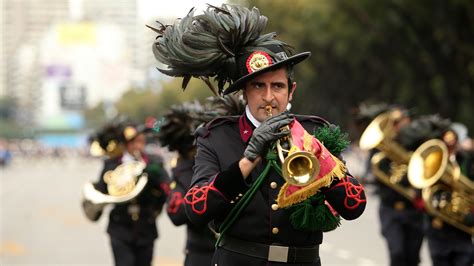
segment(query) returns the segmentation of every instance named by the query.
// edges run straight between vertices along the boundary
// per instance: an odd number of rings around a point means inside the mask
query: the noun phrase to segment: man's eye
[[[284,88],[284,85],[282,84],[275,84],[274,87],[276,89],[280,89]]]

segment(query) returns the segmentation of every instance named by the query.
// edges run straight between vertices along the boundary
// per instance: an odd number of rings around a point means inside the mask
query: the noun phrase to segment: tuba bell
[[[359,141],[359,147],[363,150],[367,150],[376,149],[380,151],[373,156],[371,160],[372,170],[377,179],[397,192],[408,199],[412,201],[415,197],[416,193],[413,188],[402,185],[402,182],[406,175],[407,169],[407,165],[411,155],[411,152],[410,152],[393,140],[396,135],[395,122],[400,119],[402,114],[397,110],[391,110],[383,113],[377,116],[367,127],[362,134]],[[380,166],[385,159],[389,159],[391,161],[390,170],[390,174],[380,168]]]
[[[83,199],[82,202],[83,209],[87,218],[95,222],[100,216],[102,210],[105,205],[113,203],[121,203],[129,201],[138,196],[143,191],[148,181],[148,176],[143,171],[147,165],[141,161],[129,161],[131,162],[122,163],[113,170],[106,171],[103,178],[107,186],[108,194],[105,194],[97,190],[91,182],[86,182],[83,187],[82,194]]]
[[[307,151],[302,150],[292,142],[291,136],[285,136],[285,137],[278,139],[276,143],[276,147],[279,158],[282,164],[282,176],[288,184],[296,186],[305,186],[315,181],[320,169],[320,165],[315,155]],[[268,116],[272,116],[272,106],[266,106],[265,109]],[[280,130],[289,130],[289,126],[285,126]]]
[[[471,211],[474,206],[474,183],[461,173],[459,165],[456,162],[449,159],[449,153],[446,145],[442,140],[436,139],[432,139],[423,143],[413,154],[408,165],[408,179],[413,186],[422,190],[422,196],[425,203],[425,207],[428,213],[469,234],[474,235],[474,225],[472,222],[472,215]]]

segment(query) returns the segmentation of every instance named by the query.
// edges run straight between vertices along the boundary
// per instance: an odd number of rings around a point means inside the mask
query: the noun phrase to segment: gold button
[[[279,209],[279,205],[277,204],[272,204],[271,208],[273,208],[271,209],[275,211]]]
[[[397,201],[396,203],[395,201],[394,208],[395,210],[400,211],[404,210],[405,208],[405,203],[401,201]]]
[[[279,229],[277,227],[273,227],[275,228],[272,228],[272,233],[274,234],[278,234],[279,233]]]
[[[273,189],[277,188],[277,183],[275,182],[271,182],[270,187]]]

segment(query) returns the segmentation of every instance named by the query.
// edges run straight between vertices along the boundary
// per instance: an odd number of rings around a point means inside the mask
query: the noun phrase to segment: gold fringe
[[[277,200],[277,204],[281,207],[288,207],[301,202],[314,195],[323,187],[329,187],[335,178],[342,179],[346,173],[346,168],[344,164],[336,157],[331,154],[331,156],[336,163],[335,167],[328,173],[324,176],[314,182],[299,190],[287,197],[285,194],[289,186],[288,182],[284,184],[279,193]]]

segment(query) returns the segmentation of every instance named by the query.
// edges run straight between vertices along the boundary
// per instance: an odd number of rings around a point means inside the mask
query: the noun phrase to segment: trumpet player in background
[[[101,146],[108,156],[104,162],[104,167],[100,174],[97,182],[92,185],[89,190],[85,190],[85,199],[83,203],[84,209],[88,218],[93,221],[97,221],[101,216],[103,207],[109,204],[113,205],[110,215],[107,229],[110,239],[115,265],[131,266],[136,265],[151,265],[153,254],[154,242],[158,235],[156,224],[156,218],[160,214],[169,190],[169,177],[163,166],[162,157],[145,153],[148,128],[143,125],[138,125],[122,123],[118,125],[112,130],[108,130],[109,135],[98,142],[102,142]]]
[[[414,266],[420,264],[420,251],[423,240],[423,214],[424,208],[420,190],[413,188],[409,183],[407,177],[407,166],[410,156],[410,152],[417,147],[410,147],[407,140],[413,137],[409,134],[405,134],[407,128],[411,126],[412,116],[408,110],[400,106],[390,105],[383,103],[377,104],[361,104],[359,108],[358,121],[368,121],[360,140],[360,145],[370,147],[366,168],[367,176],[370,172],[375,176],[374,181],[376,192],[380,199],[379,210],[379,217],[381,228],[381,233],[386,242],[391,266]],[[382,132],[381,136],[372,135],[371,131]],[[378,140],[367,145],[367,138],[371,141]]]
[[[413,144],[418,146],[409,163],[409,178],[411,183],[422,189],[423,197],[426,210],[425,221],[425,232],[431,259],[434,266],[470,266],[474,264],[474,247],[473,243],[474,223],[474,175],[473,152],[472,147],[460,145],[467,137],[467,133],[464,137],[455,123],[451,123],[449,119],[444,119],[437,115],[423,117],[409,129],[409,134],[419,136]]]
[[[169,66],[162,73],[177,76],[199,76],[204,80],[218,71],[219,86],[229,82],[228,87],[222,90],[224,94],[241,92],[247,103],[245,110],[241,115],[217,118],[197,131],[197,150],[191,186],[184,199],[187,214],[193,223],[201,225],[211,222],[219,235],[211,265],[321,265],[319,246],[323,240],[323,231],[335,230],[341,217],[348,220],[356,219],[363,213],[366,203],[364,190],[357,179],[351,176],[344,163],[338,156],[348,143],[338,128],[319,117],[294,115],[290,111],[290,103],[296,90],[292,67],[310,56],[309,52],[294,54],[284,42],[274,39],[273,35],[260,35],[267,19],[255,8],[250,10],[244,7],[224,5],[219,8],[211,6],[203,15],[194,18],[192,12],[171,26],[155,30],[160,34],[154,46],[155,58]],[[203,45],[202,49],[209,49],[209,53],[220,51],[216,60],[200,69],[201,59],[182,60],[183,64],[174,64],[179,58],[168,61],[169,57],[188,52],[198,47],[182,47],[186,42],[173,43],[173,40],[186,39],[188,44],[199,45],[206,41],[202,38],[193,43],[192,36],[213,36],[217,39]],[[244,30],[234,29],[249,23],[256,26]],[[175,34],[186,34],[177,38],[165,38]],[[220,32],[219,37],[206,31]],[[214,29],[223,25],[230,29]],[[166,52],[173,45],[173,54]],[[215,19],[223,21],[206,24]],[[230,37],[225,33],[238,35]],[[243,18],[251,20],[244,23]]]

